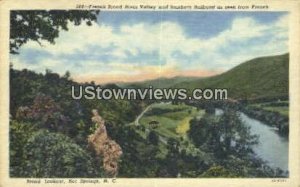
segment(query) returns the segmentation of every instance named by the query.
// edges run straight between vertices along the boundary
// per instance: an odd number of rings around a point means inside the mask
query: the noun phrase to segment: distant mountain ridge
[[[180,83],[173,86],[176,87],[184,87],[190,90],[196,88],[228,88],[228,97],[238,99],[252,99],[270,97],[287,97],[289,92],[289,54],[285,54],[283,55],[261,57],[250,60],[243,63],[222,74],[211,77]]]
[[[281,55],[269,56],[256,58],[242,63],[228,71],[218,75],[204,78],[194,77],[184,77],[162,78],[155,79],[146,81],[122,84],[121,87],[145,88],[151,86],[154,88],[185,88],[189,90],[192,90],[196,88],[224,88],[228,89],[228,97],[236,99],[253,99],[271,97],[275,98],[280,97],[288,97],[289,87],[289,53]]]
[[[148,88],[151,86],[154,88],[169,88],[176,84],[183,82],[191,81],[201,79],[198,77],[191,77],[179,76],[175,76],[177,77],[165,78],[167,77],[162,77],[154,79],[143,81],[138,82],[122,83],[117,84],[121,87],[125,87],[142,88]]]

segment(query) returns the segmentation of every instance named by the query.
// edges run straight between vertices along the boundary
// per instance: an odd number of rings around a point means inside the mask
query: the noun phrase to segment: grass
[[[284,106],[282,107],[263,107],[263,109],[268,111],[277,112],[281,114],[281,115],[288,116],[289,114],[289,107]]]
[[[175,131],[175,130],[172,129],[176,129],[177,125],[178,122],[175,121],[169,118],[162,116],[146,116],[148,117],[143,117],[140,122],[143,125],[147,128],[151,129],[148,124],[149,124],[149,122],[154,120],[159,122],[160,126],[159,124],[158,128],[154,129],[153,130],[157,132],[161,135],[165,137],[179,138]]]
[[[193,143],[188,139],[186,134],[190,127],[189,121],[195,117],[202,117],[205,112],[202,110],[198,110],[194,107],[188,105],[182,104],[176,105],[165,103],[159,104],[154,104],[145,114],[140,120],[140,124],[144,126],[149,130],[153,130],[163,137],[167,138],[173,138],[177,139],[180,143],[180,147],[186,150],[189,154],[201,156],[206,162],[210,162],[210,156],[200,150],[199,148],[195,147]],[[166,143],[159,142],[158,146],[160,151],[157,156],[164,159],[168,152]],[[158,121],[160,125],[154,129],[149,128],[149,122],[154,120]],[[142,131],[136,131],[139,133],[146,139],[147,137],[147,133]],[[157,114],[153,114],[153,110],[158,109],[164,112]]]
[[[251,104],[250,106],[257,107],[255,108],[260,108],[264,110],[273,112],[277,112],[284,116],[289,116],[289,107],[288,105],[289,101],[278,101],[276,102],[267,102]],[[288,106],[269,106],[272,104],[285,104]]]
[[[192,118],[193,117],[188,117],[184,118],[176,128],[176,133],[181,134],[186,134],[186,132],[190,129],[190,125],[189,123]]]
[[[149,122],[154,121],[160,122],[157,128],[153,129],[155,131],[160,135],[165,137],[168,138],[173,138],[177,139],[185,135],[186,133],[189,129],[189,122],[192,118],[202,116],[204,112],[201,110],[199,111],[194,107],[183,104],[176,105],[172,104],[164,103],[166,104],[155,105],[141,118],[140,123],[147,128],[151,129],[151,127],[149,127]],[[163,111],[165,112],[156,114],[155,110],[159,108],[159,111]]]

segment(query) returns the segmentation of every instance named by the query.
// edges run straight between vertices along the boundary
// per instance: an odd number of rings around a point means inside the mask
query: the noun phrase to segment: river
[[[251,127],[251,129],[250,130],[252,134],[255,134],[259,136],[259,143],[253,147],[254,152],[263,160],[268,162],[268,165],[274,168],[279,168],[283,170],[288,171],[288,157],[289,143],[287,138],[285,137],[280,136],[275,129],[260,121],[252,118],[241,112],[240,113],[240,117],[245,124],[246,125]],[[220,109],[216,109],[216,115],[222,115],[223,111]]]

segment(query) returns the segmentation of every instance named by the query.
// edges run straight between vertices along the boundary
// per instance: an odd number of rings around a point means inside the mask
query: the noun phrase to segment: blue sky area
[[[133,25],[137,23],[142,23],[155,24],[160,22],[169,21],[177,23],[182,26],[190,37],[201,37],[208,38],[213,36],[221,32],[230,26],[233,19],[237,18],[250,17],[257,21],[258,23],[265,24],[271,23],[275,21],[280,17],[287,14],[286,12],[235,12],[200,12],[196,11],[192,12],[165,11],[161,11],[153,12],[155,11],[130,12],[126,12],[106,11],[99,15],[99,25],[100,23],[112,25],[115,29],[119,29],[120,25],[126,24]]]
[[[245,61],[255,57],[282,54],[288,52],[288,12],[212,12],[190,11],[101,11],[98,19],[98,23],[91,26],[82,25],[78,26],[69,25],[69,32],[62,31],[54,46],[44,41],[43,47],[34,42],[30,42],[22,47],[19,55],[12,55],[11,60],[15,68],[20,69],[27,68],[39,72],[45,72],[45,69],[50,69],[55,72],[63,74],[68,70],[74,79],[80,81],[95,81],[101,83],[120,81],[135,81],[159,77],[186,76],[211,76],[227,70]]]

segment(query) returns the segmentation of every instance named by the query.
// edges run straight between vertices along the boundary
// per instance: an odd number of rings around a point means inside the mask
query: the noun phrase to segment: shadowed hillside
[[[182,82],[173,86],[174,87],[184,87],[189,89],[200,88],[228,88],[228,97],[239,99],[248,99],[268,97],[284,97],[288,96],[288,80],[289,62],[289,58],[288,54],[283,54],[285,55],[256,58],[241,64],[230,70],[222,74],[216,76],[200,79],[190,81]]]

